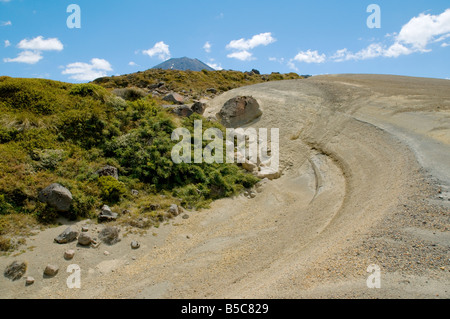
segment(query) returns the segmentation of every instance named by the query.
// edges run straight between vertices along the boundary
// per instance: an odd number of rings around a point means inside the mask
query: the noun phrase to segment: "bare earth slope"
[[[264,115],[251,127],[280,128],[280,156],[284,175],[279,179],[265,184],[254,200],[241,196],[214,202],[211,209],[191,213],[189,219],[176,219],[172,225],[162,227],[155,232],[158,236],[141,237],[142,247],[137,251],[130,251],[131,236],[115,246],[88,250],[68,245],[62,248],[50,242],[64,227],[38,234],[32,244],[38,247],[16,258],[29,261],[29,273],[37,279],[35,285],[25,288],[23,284],[1,279],[0,297],[62,298],[367,298],[450,298],[450,81],[378,75],[339,75],[314,77],[310,79],[265,83],[229,91],[212,101],[205,116],[214,116],[228,99],[240,95],[252,95],[260,104]],[[80,264],[82,271],[82,289],[67,289],[65,267],[71,263]],[[381,268],[381,289],[368,289],[366,283],[368,277],[367,266],[375,264]],[[61,265],[62,273],[52,279],[42,279],[43,268],[50,260]],[[77,250],[76,258],[70,262],[62,260],[62,252],[71,247]],[[0,267],[5,268],[14,258],[0,258]],[[112,253],[105,257],[104,250]]]

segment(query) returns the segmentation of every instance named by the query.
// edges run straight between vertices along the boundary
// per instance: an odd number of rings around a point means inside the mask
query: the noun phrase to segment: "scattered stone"
[[[116,227],[106,227],[100,232],[99,236],[101,241],[102,240],[105,244],[109,245],[113,245],[121,241],[120,240],[119,236],[120,234],[120,229]]]
[[[246,160],[243,164],[242,162],[242,167],[249,172],[253,173],[257,168],[257,165],[248,160]]]
[[[131,248],[134,249],[139,249],[140,247],[140,243],[137,241],[132,241],[131,244]]]
[[[139,196],[139,191],[133,189],[132,191],[131,189],[131,193],[133,197],[134,195],[135,197]]]
[[[276,171],[270,168],[265,167],[261,167],[261,169],[256,176],[263,179],[266,178],[270,180],[280,178],[281,174],[279,171]]]
[[[99,222],[109,222],[114,221],[118,218],[118,214],[112,212],[109,206],[105,205],[102,208],[101,212],[98,217]]]
[[[87,226],[83,226],[82,228],[82,232],[88,232],[89,231],[89,227]]]
[[[64,258],[67,260],[72,260],[74,258],[75,252],[74,250],[67,250],[64,254]]]
[[[246,96],[239,96],[241,97],[236,97],[226,102],[220,111],[220,112],[216,114],[217,117],[225,127],[230,128],[236,128],[249,123],[260,117],[263,114],[258,103],[254,98]]]
[[[44,271],[44,275],[50,277],[55,277],[59,270],[59,267],[55,265],[49,264],[48,264]]]
[[[104,251],[104,255],[107,256],[111,255],[110,254],[108,251]]]
[[[93,240],[91,236],[87,233],[81,233],[78,238],[78,244],[82,246],[89,246],[92,242]]]
[[[175,216],[178,216],[180,212],[179,209],[178,205],[174,204],[172,204],[169,209],[168,212],[169,213]]]
[[[27,264],[24,262],[19,262],[15,261],[8,266],[7,266],[4,272],[4,276],[13,281],[19,280],[25,273],[27,269]]]
[[[49,186],[44,189],[38,194],[38,198],[40,202],[46,203],[58,211],[65,212],[69,211],[73,199],[71,193],[68,189],[56,183]]]
[[[179,104],[183,104],[184,102],[184,97],[179,94],[175,92],[172,92],[168,94],[162,99],[165,101],[174,103]]]
[[[209,88],[205,91],[208,93],[217,94],[218,93],[217,89],[213,88]]]
[[[30,285],[34,284],[35,280],[33,277],[29,276],[26,278],[26,286],[30,286]]]
[[[74,230],[70,227],[68,227],[65,231],[55,238],[54,241],[59,244],[64,244],[72,242],[76,240],[79,234],[78,232]]]
[[[110,176],[118,180],[119,176],[118,173],[118,169],[112,166],[105,166],[96,172],[96,173],[99,177],[106,176]]]
[[[252,199],[256,197],[258,195],[256,193],[252,191],[251,193],[250,191],[250,196],[249,194],[250,198],[252,198]]]
[[[189,219],[189,215],[187,214],[185,214],[181,217],[186,220],[187,219]]]

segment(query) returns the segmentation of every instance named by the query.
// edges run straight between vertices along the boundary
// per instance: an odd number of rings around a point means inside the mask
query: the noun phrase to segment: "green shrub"
[[[121,182],[110,176],[103,176],[98,179],[101,195],[105,201],[107,201],[111,203],[115,203],[119,201],[121,196],[123,196],[126,192],[126,188],[125,184]]]
[[[91,97],[97,100],[103,100],[107,92],[103,87],[95,85],[96,84],[77,84],[72,87],[69,93],[70,95],[74,96],[87,97]]]

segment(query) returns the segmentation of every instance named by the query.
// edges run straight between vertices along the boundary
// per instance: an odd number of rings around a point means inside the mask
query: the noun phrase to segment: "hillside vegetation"
[[[120,88],[135,87],[151,91],[153,87],[162,82],[169,91],[182,92],[188,94],[194,99],[199,99],[208,94],[212,90],[221,93],[238,87],[272,81],[298,79],[302,77],[295,73],[281,74],[277,73],[273,73],[269,75],[263,75],[253,72],[223,71],[208,71],[204,70],[199,72],[155,69],[151,69],[146,71],[126,75],[100,78],[94,81],[94,83],[110,89],[113,88]]]
[[[106,87],[93,84],[72,84],[40,79],[21,79],[0,76],[0,252],[13,250],[24,241],[16,238],[26,237],[35,226],[53,223],[60,214],[38,200],[39,191],[53,183],[58,183],[70,190],[73,196],[72,207],[64,216],[71,219],[96,218],[98,210],[105,204],[110,205],[122,218],[125,210],[128,217],[123,219],[131,225],[136,225],[135,220],[145,217],[145,227],[156,226],[165,218],[164,212],[173,203],[192,209],[207,206],[212,200],[233,195],[245,188],[251,187],[259,180],[234,164],[174,164],[171,159],[171,151],[175,142],[171,141],[171,134],[176,127],[183,126],[193,131],[193,120],[203,119],[203,130],[213,127],[224,128],[218,124],[207,121],[197,114],[187,118],[179,118],[163,109],[150,95],[126,101],[113,94],[107,89],[139,84],[151,74],[164,74],[157,71],[148,71],[129,77],[117,77],[95,81]],[[242,74],[225,72],[209,73],[172,72],[161,78],[174,88],[181,88],[201,91],[207,87],[216,85],[235,86],[246,81]],[[100,177],[95,173],[107,164],[119,169],[119,180],[108,177]],[[258,81],[256,77],[248,80],[250,84]],[[236,79],[231,79],[233,73]]]

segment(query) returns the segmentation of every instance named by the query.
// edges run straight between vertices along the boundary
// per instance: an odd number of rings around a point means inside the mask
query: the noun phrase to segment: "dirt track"
[[[283,176],[279,179],[265,184],[256,198],[239,197],[215,202],[209,210],[191,213],[188,220],[178,219],[172,224],[155,231],[158,235],[141,238],[142,246],[139,251],[130,252],[129,243],[133,238],[127,238],[115,246],[88,250],[79,249],[73,262],[82,267],[82,290],[66,289],[64,269],[69,262],[61,261],[62,252],[69,247],[39,246],[39,242],[50,242],[61,229],[54,229],[36,236],[34,251],[23,254],[20,258],[43,267],[51,260],[61,263],[62,273],[53,279],[42,280],[42,268],[33,269],[36,285],[28,287],[1,279],[0,297],[62,298],[371,298],[421,298],[450,298],[450,81],[389,76],[361,75],[316,76],[307,80],[273,82],[246,87],[227,92],[212,101],[206,116],[213,116],[228,99],[238,95],[251,95],[259,101],[264,114],[252,127],[280,128],[280,154]],[[380,265],[382,273],[382,289],[368,289],[366,268],[372,264]],[[2,269],[14,259],[9,257],[0,259]],[[104,249],[112,253],[109,257],[103,255]]]

